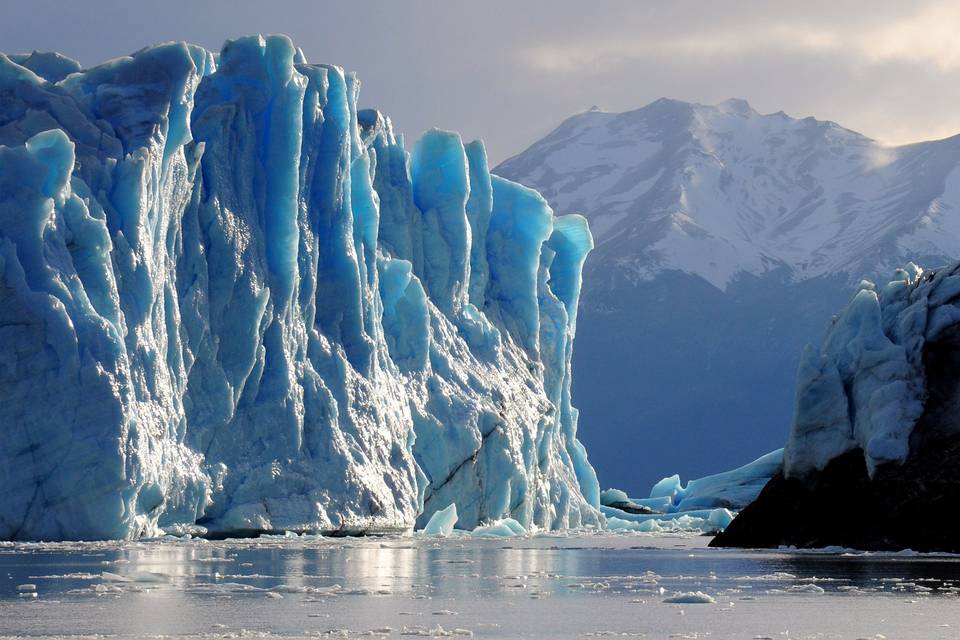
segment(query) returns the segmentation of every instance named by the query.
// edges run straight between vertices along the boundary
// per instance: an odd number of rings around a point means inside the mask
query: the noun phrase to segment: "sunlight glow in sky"
[[[902,2],[898,0],[805,1],[669,2],[638,0],[608,0],[589,4],[571,0],[497,0],[470,3],[447,0],[278,1],[168,0],[160,12],[155,3],[120,3],[108,0],[65,3],[60,0],[36,0],[5,7],[0,27],[0,51],[59,50],[90,65],[158,41],[186,40],[218,50],[224,39],[254,32],[289,34],[313,62],[333,62],[358,72],[363,82],[362,103],[383,109],[410,138],[435,125],[463,132],[465,138],[484,137],[494,163],[520,151],[570,115],[596,105],[613,112],[640,107],[662,96],[712,104],[733,96],[747,99],[758,111],[828,119],[893,145],[960,133],[960,3],[941,0]]]

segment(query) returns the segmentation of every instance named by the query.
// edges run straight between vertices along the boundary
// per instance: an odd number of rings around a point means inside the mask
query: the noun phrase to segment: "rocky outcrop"
[[[894,281],[877,296],[866,285],[830,329],[823,352],[805,357],[814,376],[801,372],[793,430],[787,446],[785,470],[769,482],[756,500],[740,513],[728,529],[713,540],[712,546],[755,547],[795,546],[802,548],[837,546],[874,550],[960,551],[960,542],[950,517],[960,509],[960,329],[955,304],[960,298],[957,265],[952,267]]]

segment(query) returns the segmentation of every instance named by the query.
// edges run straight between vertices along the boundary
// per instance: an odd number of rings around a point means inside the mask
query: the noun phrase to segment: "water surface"
[[[171,540],[132,543],[0,544],[0,636],[59,637],[100,636],[129,638],[302,637],[416,637],[545,638],[631,637],[664,638],[959,638],[960,634],[960,557],[938,556],[776,552],[708,549],[706,537],[595,534],[574,536],[549,535],[518,539],[452,539],[436,541],[411,536],[379,539],[265,538],[233,541]],[[671,603],[676,598],[708,602]]]

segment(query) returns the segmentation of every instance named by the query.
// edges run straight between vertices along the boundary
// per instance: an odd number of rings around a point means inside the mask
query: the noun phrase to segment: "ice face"
[[[926,344],[936,340],[943,330],[960,322],[960,312],[954,304],[960,289],[956,266],[925,274],[917,265],[910,264],[896,272],[893,280],[879,290],[872,282],[864,281],[848,306],[830,326],[821,349],[806,348],[798,374],[794,419],[784,455],[786,476],[800,477],[824,468],[829,461],[854,448],[862,448],[870,475],[879,464],[905,461],[910,451],[910,436],[923,411],[926,391],[923,351]]]
[[[431,131],[408,154],[388,119],[373,110],[357,111],[359,81],[336,67],[311,65],[285,36],[228,41],[218,56],[186,44],[159,45],[82,72],[58,58],[0,59],[0,200],[0,487],[0,539],[128,538],[191,526],[213,532],[395,530],[427,523],[435,512],[456,502],[463,529],[511,517],[522,528],[599,524],[599,485],[576,436],[577,414],[570,402],[570,362],[582,263],[593,242],[580,216],[556,217],[536,191],[490,176],[481,142],[464,145],[453,132]]]

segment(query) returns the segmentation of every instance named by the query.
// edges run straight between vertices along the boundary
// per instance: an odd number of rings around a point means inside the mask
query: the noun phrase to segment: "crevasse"
[[[287,37],[273,36],[230,40],[218,55],[183,43],[154,46],[84,71],[62,56],[0,56],[0,498],[0,539],[126,539],[192,524],[216,535],[278,530],[358,532],[408,529],[455,502],[462,528],[511,517],[525,527],[555,528],[599,524],[599,486],[576,433],[577,415],[570,402],[570,362],[582,263],[593,243],[584,218],[555,216],[538,193],[489,174],[482,143],[463,144],[455,133],[431,130],[408,153],[389,120],[375,110],[357,110],[359,80],[335,67],[309,64]]]

